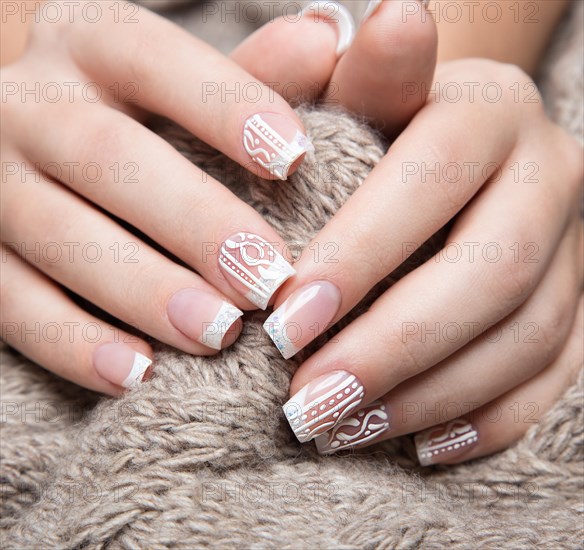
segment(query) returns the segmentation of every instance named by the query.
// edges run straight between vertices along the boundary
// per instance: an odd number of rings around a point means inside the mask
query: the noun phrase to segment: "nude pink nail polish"
[[[176,292],[170,299],[167,305],[167,311],[168,317],[173,326],[190,339],[198,342],[213,349],[219,350],[225,345],[229,345],[238,337],[239,331],[234,324],[243,314],[239,309],[211,293],[192,288],[187,288]]]
[[[268,317],[263,326],[283,356],[286,360],[294,355],[327,329],[339,310],[341,302],[341,293],[337,286],[328,281],[322,280],[313,282],[298,289]]]
[[[112,383],[125,388],[129,388],[139,385],[142,381],[147,370],[152,363],[152,360],[123,343],[104,343],[95,350],[93,358],[93,364],[95,369],[102,378]]]

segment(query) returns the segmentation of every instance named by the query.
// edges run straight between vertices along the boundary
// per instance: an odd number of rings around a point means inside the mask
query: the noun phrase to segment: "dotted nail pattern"
[[[339,371],[327,376],[321,377],[310,383],[288,401],[283,408],[287,419],[296,436],[300,442],[306,442],[331,429],[341,421],[362,402],[364,395],[364,388],[356,376],[343,371]]]
[[[243,140],[244,148],[254,161],[274,175],[282,180],[286,179],[290,167],[301,155],[312,148],[311,144],[303,134],[297,131],[295,137],[291,142],[287,141],[266,122],[260,115],[256,113],[245,122],[243,134]]]
[[[464,419],[456,419],[449,422],[429,429],[417,435],[415,440],[418,457],[422,465],[437,463],[442,461],[443,456],[447,457],[449,453],[459,452],[477,443],[478,441],[478,434],[473,425]]]

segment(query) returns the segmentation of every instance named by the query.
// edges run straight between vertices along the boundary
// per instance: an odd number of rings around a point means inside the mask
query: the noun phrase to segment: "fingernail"
[[[326,455],[330,454],[364,444],[372,441],[377,438],[389,429],[388,417],[385,406],[382,401],[378,400],[348,416],[338,423],[328,432],[315,438],[316,447],[320,455]]]
[[[359,406],[364,396],[364,388],[357,377],[345,371],[335,371],[317,378],[305,386],[288,401],[283,407],[284,413],[298,440],[302,443],[309,441],[317,436],[326,432],[334,427]]]
[[[464,419],[460,418],[443,424],[435,426],[420,433],[415,436],[415,444],[419,462],[423,466],[442,463],[446,463],[453,459],[458,457],[463,454],[478,443],[478,433],[472,424]]]
[[[229,283],[242,295],[261,309],[266,308],[272,296],[285,281],[296,273],[292,266],[276,251],[272,245],[257,235],[244,232],[240,232],[230,237],[223,242],[220,249],[219,264],[224,272]]]
[[[286,180],[291,167],[305,153],[314,149],[310,141],[301,131],[295,122],[286,116],[275,113],[258,113],[247,119],[244,125],[243,136],[243,145],[252,160],[264,168],[271,174],[282,180]]]
[[[98,347],[94,353],[93,360],[94,368],[102,378],[114,384],[127,388],[135,387],[141,383],[147,370],[152,363],[151,359],[122,343],[106,343]]]
[[[207,292],[196,289],[188,288],[176,292],[170,299],[167,306],[168,317],[173,326],[188,338],[216,350],[231,344],[236,338],[239,332],[234,329],[230,331],[236,320],[243,315],[242,311],[217,296]]]
[[[361,20],[361,25],[367,21],[378,9],[380,6],[382,2],[382,0],[370,0],[368,4],[365,12]]]
[[[379,8],[384,0],[370,0],[368,4],[365,12],[361,19],[360,25],[363,25]],[[422,7],[426,9],[428,8],[429,0],[418,0],[422,5]],[[415,4],[414,7],[415,10]]]
[[[341,301],[341,294],[339,290],[333,283],[326,281],[315,281],[297,290],[268,317],[263,326],[285,359],[290,358],[307,345],[320,334],[329,328],[329,324],[334,318],[339,309]]]
[[[336,53],[340,57],[349,47],[353,41],[355,34],[355,22],[350,12],[342,5],[330,0],[316,0],[301,11],[301,16],[312,14],[315,22],[323,21],[334,25],[337,32],[338,39]]]

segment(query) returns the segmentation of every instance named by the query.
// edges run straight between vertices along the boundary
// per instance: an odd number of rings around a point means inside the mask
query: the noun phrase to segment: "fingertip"
[[[226,332],[221,342],[221,350],[229,347],[235,343],[239,337],[243,329],[243,323],[240,317],[232,324]]]
[[[426,11],[419,0],[394,0],[375,4],[376,8],[362,24],[352,45],[340,61],[332,79],[340,86],[336,98],[348,109],[375,120],[388,135],[393,135],[402,129],[426,101],[427,91],[431,88],[437,56],[437,31],[433,19]],[[406,84],[417,92],[404,95]]]
[[[128,389],[136,387],[142,383],[146,373],[153,363],[150,357],[121,342],[108,342],[100,344],[94,351],[93,356],[93,366],[100,377],[106,381],[122,388]]]
[[[305,154],[315,149],[310,140],[305,134],[304,127],[294,114],[294,118],[278,112],[263,111],[253,114],[246,119],[243,128],[242,142],[243,147],[249,158],[274,179],[286,180],[289,174],[293,172],[303,160]]]

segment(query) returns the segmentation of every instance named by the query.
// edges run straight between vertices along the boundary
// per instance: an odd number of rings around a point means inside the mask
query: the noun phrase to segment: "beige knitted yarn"
[[[410,438],[399,438],[350,455],[319,457],[312,444],[298,445],[279,410],[287,395],[289,379],[303,356],[285,362],[260,327],[266,313],[247,315],[244,332],[236,344],[215,358],[192,357],[160,345],[155,345],[157,370],[152,380],[119,399],[102,398],[54,377],[11,351],[2,350],[0,480],[2,488],[0,529],[2,548],[230,548],[332,548],[355,549],[390,548],[573,548],[582,546],[582,518],[584,435],[582,426],[584,379],[580,380],[516,446],[497,455],[461,466],[424,469],[417,467]],[[159,131],[194,162],[257,208],[287,241],[301,247],[333,215],[382,155],[381,144],[372,132],[346,115],[322,110],[302,110],[301,114],[316,150],[286,184],[259,181],[169,123],[160,124]],[[552,113],[577,109],[578,93],[547,96]],[[566,91],[553,69],[547,76],[548,89]],[[372,292],[362,307],[389,284],[387,280]]]

